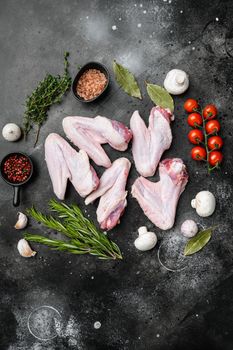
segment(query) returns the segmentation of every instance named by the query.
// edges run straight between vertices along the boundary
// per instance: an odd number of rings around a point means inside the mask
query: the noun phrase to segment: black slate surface
[[[0,102],[1,110],[0,129],[6,122],[15,122],[22,125],[25,98],[47,72],[62,73],[63,51],[70,51],[71,72],[74,77],[78,66],[92,60],[100,61],[109,67],[112,77],[110,92],[100,103],[84,105],[77,102],[70,92],[61,105],[51,108],[48,120],[42,129],[37,147],[33,148],[33,133],[26,142],[8,143],[0,137],[0,157],[4,156],[7,152],[21,150],[31,155],[36,167],[36,173],[31,184],[23,189],[21,206],[17,209],[12,206],[12,189],[0,181],[0,284],[0,350],[80,349],[85,350],[116,350],[123,349],[138,350],[213,349],[224,350],[233,349],[232,254],[233,243],[232,232],[232,104],[233,6],[232,1],[183,1],[179,0],[133,1],[64,1],[28,1],[0,0],[0,75],[1,87]],[[136,108],[147,121],[152,104],[145,92],[144,80],[162,84],[166,73],[172,68],[185,69],[190,75],[190,88],[185,95],[175,98],[175,120],[172,125],[174,140],[171,148],[163,157],[181,157],[187,165],[190,177],[188,185],[179,202],[175,227],[168,232],[162,232],[151,224],[129,194],[128,205],[120,225],[109,234],[121,247],[124,257],[123,262],[103,262],[88,256],[79,257],[52,251],[45,247],[33,244],[38,253],[35,258],[25,259],[19,256],[16,246],[23,234],[13,228],[18,210],[22,211],[33,204],[45,211],[48,200],[54,196],[44,160],[43,142],[50,132],[57,132],[63,135],[61,121],[67,115],[95,116],[99,114],[122,121],[129,125],[130,116]],[[189,156],[190,146],[186,138],[188,130],[182,105],[187,97],[199,98],[203,103],[215,103],[218,108],[224,142],[224,163],[221,171],[207,176],[204,165],[192,161]],[[189,259],[185,269],[178,272],[169,272],[160,265],[157,258],[158,247],[163,243],[163,256],[172,267],[177,267],[174,253],[183,248],[179,230],[181,223],[188,218],[192,218],[205,227],[215,224],[219,225],[211,241],[203,251]],[[30,334],[27,327],[27,320],[31,311],[43,305],[49,305],[57,309],[62,315],[62,327],[58,337],[50,341],[40,341]],[[119,89],[113,79],[111,65],[114,58],[128,67],[137,76],[143,92],[143,102],[131,98]],[[205,189],[212,191],[217,199],[217,209],[212,217],[204,219],[197,216],[189,203],[197,192]],[[134,247],[133,242],[137,235],[137,228],[143,224],[157,233],[159,240],[158,246],[150,252],[140,253]],[[66,203],[76,202],[83,210],[85,205],[70,185],[67,190]],[[45,229],[31,221],[28,230],[43,233]],[[89,216],[95,220],[96,206],[89,205],[86,209]],[[129,190],[137,175],[133,166],[128,185]],[[112,160],[123,155],[106,147]],[[124,155],[132,161],[131,148]],[[99,329],[93,328],[96,321],[102,323]]]

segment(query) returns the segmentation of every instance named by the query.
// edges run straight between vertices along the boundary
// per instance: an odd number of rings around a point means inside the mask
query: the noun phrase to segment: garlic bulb
[[[192,220],[185,220],[181,226],[181,232],[183,235],[184,236],[188,238],[194,237],[197,233],[198,231],[198,227],[196,223]]]
[[[196,209],[197,214],[202,217],[207,217],[212,215],[215,210],[216,205],[216,201],[214,196],[211,192],[207,191],[200,191],[196,196],[191,202],[191,206]]]
[[[13,123],[9,123],[5,125],[2,130],[2,134],[5,140],[13,142],[16,141],[21,137],[21,130],[19,126]]]
[[[155,246],[157,242],[157,238],[156,234],[152,232],[148,232],[146,227],[144,226],[143,226],[138,229],[139,237],[135,240],[134,244],[137,249],[141,251],[146,251],[151,249]]]
[[[14,229],[23,229],[27,226],[28,220],[27,216],[21,212],[18,212],[18,219],[14,227],[16,228]]]
[[[28,242],[24,239],[20,239],[17,245],[17,249],[18,249],[20,255],[27,258],[28,257],[32,257],[36,255],[36,252],[32,250]]]
[[[170,94],[177,95],[184,93],[188,88],[189,86],[189,78],[186,72],[183,71],[179,69],[172,69],[172,70],[168,72],[165,78],[164,82],[164,86],[165,88]]]

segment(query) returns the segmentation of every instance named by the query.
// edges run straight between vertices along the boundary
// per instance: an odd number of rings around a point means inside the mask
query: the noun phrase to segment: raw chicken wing
[[[75,117],[67,117],[63,119],[63,128],[66,135],[75,145],[81,149],[85,150],[91,159],[98,165],[103,166],[107,168],[111,166],[111,162],[101,145],[102,144],[108,143],[115,149],[120,151],[124,151],[128,148],[128,144],[132,137],[132,133],[123,123],[113,120],[111,120],[105,117],[98,116],[94,118],[82,117],[77,116]]]
[[[170,147],[172,140],[172,135],[170,125],[170,121],[174,118],[169,109],[164,109],[158,106],[151,109],[149,120],[149,127],[147,128],[144,121],[139,115],[138,111],[135,111],[132,116],[130,121],[130,125],[133,135],[132,150],[136,168],[139,173],[144,177],[153,176],[155,172],[161,157],[165,150],[166,150]]]
[[[99,183],[99,180],[94,169],[90,165],[88,156],[86,152],[82,150],[78,152],[73,149],[62,137],[55,133],[50,133],[46,139],[45,144],[45,158],[52,183],[54,192],[58,198],[62,200],[64,199],[67,185],[68,178],[82,198],[86,196],[98,187]]]
[[[183,192],[188,181],[188,176],[185,165],[182,160],[178,158],[166,159],[161,162],[159,166],[160,181],[154,183],[148,180],[143,177],[139,177],[132,186],[132,194],[136,199],[147,217],[158,227],[164,231],[173,227],[175,219],[177,204],[181,193]]]

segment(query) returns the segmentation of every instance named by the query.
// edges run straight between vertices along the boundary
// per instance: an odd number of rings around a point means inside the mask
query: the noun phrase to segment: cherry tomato
[[[198,108],[198,102],[194,99],[187,99],[184,104],[184,109],[188,112],[190,113],[194,111]]]
[[[194,129],[189,132],[188,137],[189,141],[194,144],[199,144],[202,140],[203,142],[204,136],[201,130],[197,129]]]
[[[194,147],[191,151],[191,155],[194,160],[200,161],[204,159],[206,159],[206,152],[205,148],[198,146]]]
[[[221,137],[219,136],[213,136],[208,139],[208,148],[211,150],[215,149],[219,149],[222,148],[223,144],[223,141]]]
[[[218,111],[217,110],[216,106],[211,104],[210,104],[206,106],[203,111],[203,117],[206,119],[211,120],[209,119],[214,119],[216,116]]]
[[[199,126],[202,125],[202,118],[200,114],[195,112],[190,114],[189,113],[187,120],[188,124],[192,127],[196,127],[198,124]]]
[[[207,122],[205,128],[206,128],[206,132],[209,134],[213,134],[214,133],[219,132],[220,128],[220,124],[218,120],[211,120]]]
[[[214,151],[210,153],[209,158],[209,163],[212,167],[213,166],[217,165],[221,163],[223,159],[223,156],[221,152],[217,151]]]

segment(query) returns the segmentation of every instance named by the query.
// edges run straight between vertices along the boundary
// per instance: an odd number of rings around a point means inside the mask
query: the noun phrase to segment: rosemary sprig
[[[44,226],[57,231],[63,234],[69,238],[69,241],[65,241],[52,239],[39,235],[33,235],[29,233],[25,233],[24,237],[28,240],[46,245],[58,250],[66,251],[75,254],[89,254],[98,256],[101,259],[122,259],[122,255],[118,246],[108,238],[105,234],[98,230],[95,226],[89,219],[85,218],[82,212],[78,206],[74,205],[69,206],[64,203],[60,203],[55,200],[50,200],[49,205],[50,209],[57,214],[58,219],[50,215],[45,215],[38,211],[33,207],[27,210],[28,215],[29,215],[37,221],[42,223]]]
[[[65,51],[64,58],[64,73],[61,77],[60,75],[54,76],[50,74],[47,74],[44,79],[40,81],[38,85],[31,95],[27,97],[26,102],[26,109],[24,115],[24,134],[25,138],[34,125],[38,126],[37,127],[37,132],[34,148],[38,140],[40,129],[42,125],[47,118],[47,113],[52,104],[61,103],[62,97],[65,93],[71,86],[71,78],[68,72],[68,59],[69,53]]]

